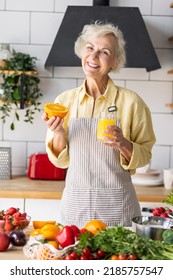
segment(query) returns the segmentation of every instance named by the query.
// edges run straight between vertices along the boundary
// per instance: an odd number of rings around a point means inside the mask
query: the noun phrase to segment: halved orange
[[[106,228],[107,226],[103,221],[99,220],[92,220],[90,221],[83,227],[92,233],[94,235],[98,233],[100,231]]]
[[[54,103],[47,103],[45,104],[44,105],[44,112],[47,113],[47,117],[50,118],[53,116],[57,116],[61,118],[61,119],[65,117],[68,112],[68,108],[63,105],[56,103],[58,104]]]
[[[44,221],[34,220],[33,223],[33,228],[35,229],[39,229],[43,227],[43,226],[47,224],[51,224],[55,225],[56,223],[56,221],[52,220]]]

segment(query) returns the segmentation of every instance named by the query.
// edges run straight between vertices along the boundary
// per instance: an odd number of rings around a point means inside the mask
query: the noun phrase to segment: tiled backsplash
[[[173,167],[173,110],[165,106],[166,103],[173,103],[173,75],[167,73],[168,70],[173,69],[173,42],[169,42],[168,38],[173,35],[173,9],[169,8],[171,0],[147,0],[143,1],[131,0],[110,0],[110,6],[139,7],[162,68],[148,73],[145,69],[123,69],[117,74],[111,74],[111,76],[117,84],[131,89],[135,91],[142,97],[149,107],[152,114],[153,124],[156,135],[157,141],[153,149],[153,155],[151,167],[158,169]],[[75,87],[82,83],[84,75],[80,67],[73,68],[69,67],[49,67],[45,69],[44,65],[66,9],[67,5],[92,5],[93,1],[89,0],[82,1],[78,0],[66,0],[62,1],[56,0],[0,0],[0,43],[9,43],[11,47],[18,51],[28,53],[38,58],[37,67],[41,84],[41,88],[43,95],[41,99],[41,110],[45,102],[53,101],[58,94],[67,89]],[[16,123],[16,129],[11,132],[9,125],[12,117],[10,117],[4,125],[0,120],[0,147],[11,147],[12,151],[12,175],[25,174],[27,167],[29,157],[32,153],[45,151],[45,142],[46,129],[45,125],[41,119],[42,111],[37,114],[33,125],[22,122]],[[19,114],[24,115],[23,110]]]

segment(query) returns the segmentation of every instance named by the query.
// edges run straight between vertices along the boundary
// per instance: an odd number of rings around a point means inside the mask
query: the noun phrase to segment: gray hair
[[[81,58],[82,51],[84,47],[90,38],[102,35],[112,34],[115,37],[116,41],[116,47],[115,51],[117,63],[115,69],[111,69],[115,72],[117,72],[122,68],[123,68],[126,62],[125,43],[125,41],[122,33],[114,24],[110,23],[105,23],[98,21],[95,22],[84,26],[82,31],[79,35],[75,43],[74,50],[75,50],[75,54],[80,58]]]

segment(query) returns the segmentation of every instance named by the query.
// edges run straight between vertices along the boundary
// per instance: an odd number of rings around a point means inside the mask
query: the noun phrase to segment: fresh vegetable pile
[[[90,221],[81,229],[74,225],[67,225],[45,224],[41,227],[30,232],[30,239],[24,247],[24,252],[27,257],[44,260],[118,260],[173,260],[173,230],[165,231],[163,242],[154,240],[141,236],[134,232],[122,226],[115,225],[114,227],[108,227],[101,221],[97,220]]]
[[[125,227],[115,225],[115,226],[111,228],[107,228],[99,232],[95,235],[91,236],[87,233],[79,236],[79,242],[77,245],[77,249],[76,251],[78,255],[82,254],[83,250],[89,248],[94,256],[97,255],[98,250],[104,252],[102,259],[111,259],[112,256],[117,256],[117,259],[119,259],[118,257],[123,255],[125,260],[125,258],[128,259],[133,255],[135,258],[143,260],[173,260],[173,244],[166,244],[165,242],[155,241],[151,239],[140,236],[133,232],[128,229],[124,228]]]

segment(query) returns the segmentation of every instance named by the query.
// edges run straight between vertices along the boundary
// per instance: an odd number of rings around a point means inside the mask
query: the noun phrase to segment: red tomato
[[[118,259],[119,260],[127,260],[127,256],[128,258],[127,254],[119,254]]]
[[[63,259],[66,260],[74,260],[72,256],[70,255],[65,256]]]
[[[82,228],[81,230],[80,228],[80,233],[83,234],[87,232],[88,232],[88,230],[84,228]]]
[[[82,251],[83,255],[88,256],[92,253],[91,252],[90,248],[87,247],[87,248],[82,249]]]
[[[80,257],[80,260],[87,260],[88,259],[87,256],[82,254]]]
[[[98,250],[97,252],[97,256],[98,258],[102,258],[105,254],[106,253],[102,250]]]
[[[70,257],[71,256],[73,260],[77,260],[78,258],[78,254],[77,253],[73,251],[73,252],[70,253]]]
[[[128,259],[131,260],[137,260],[137,256],[134,254],[130,254]]]

